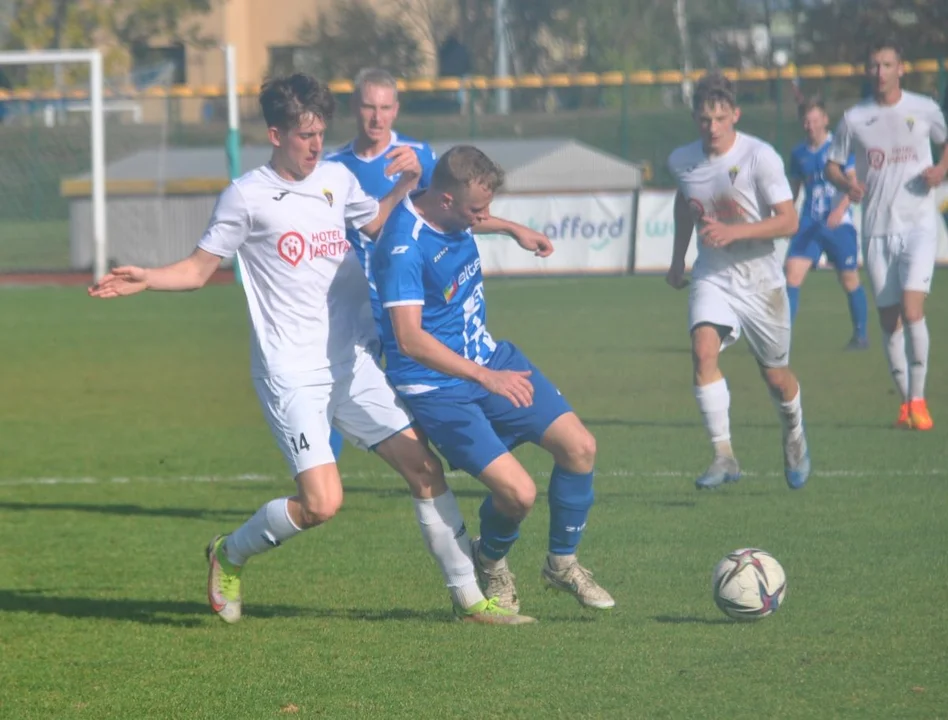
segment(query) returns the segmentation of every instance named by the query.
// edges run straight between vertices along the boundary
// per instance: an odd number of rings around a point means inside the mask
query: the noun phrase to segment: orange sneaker
[[[933,421],[927,407],[926,401],[922,398],[911,399],[909,412],[911,427],[916,430],[931,430],[933,427]]]
[[[910,405],[907,401],[901,404],[898,419],[895,424],[895,428],[906,429],[912,429],[912,422],[910,412]]]

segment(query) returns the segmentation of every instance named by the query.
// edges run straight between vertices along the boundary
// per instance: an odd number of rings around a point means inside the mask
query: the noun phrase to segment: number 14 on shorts
[[[290,437],[293,452],[298,455],[301,451],[310,450],[310,445],[304,433],[300,433],[298,440],[294,435]]]

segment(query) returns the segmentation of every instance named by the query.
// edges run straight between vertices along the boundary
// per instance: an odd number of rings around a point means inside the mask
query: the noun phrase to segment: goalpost
[[[106,196],[104,116],[103,86],[104,80],[102,53],[98,50],[43,50],[32,51],[0,52],[0,66],[19,65],[60,65],[70,63],[86,63],[89,69],[89,94],[91,157],[91,196],[94,255],[93,272],[96,281],[107,273]]]

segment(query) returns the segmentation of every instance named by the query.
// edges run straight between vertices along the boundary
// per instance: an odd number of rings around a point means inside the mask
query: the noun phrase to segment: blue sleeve
[[[422,173],[419,182],[419,189],[423,189],[430,186],[434,169],[437,162],[437,158],[435,152],[426,142],[422,149],[418,151],[419,160],[422,168]]]
[[[383,231],[372,257],[372,269],[379,296],[383,307],[390,307],[399,305],[424,304],[425,293],[423,283],[423,273],[424,261],[419,245],[409,234],[394,227]]]
[[[848,159],[844,167],[844,171],[854,170],[855,166],[855,155],[851,154]]]
[[[803,181],[804,176],[799,160],[799,154],[796,148],[791,153],[788,174],[790,179]]]

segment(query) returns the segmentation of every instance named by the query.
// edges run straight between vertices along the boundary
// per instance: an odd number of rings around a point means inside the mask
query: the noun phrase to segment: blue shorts
[[[800,257],[809,259],[814,267],[818,264],[823,253],[838,271],[856,270],[858,266],[858,246],[856,230],[852,224],[844,224],[832,229],[819,222],[814,221],[801,225],[799,231],[790,241],[787,257]]]
[[[573,410],[556,388],[522,352],[510,342],[501,341],[486,366],[493,370],[532,370],[529,378],[534,388],[533,405],[517,408],[506,398],[489,392],[478,384],[470,381],[416,395],[401,395],[418,424],[453,469],[460,469],[477,478],[491,462],[521,444],[527,442],[538,443],[555,419]]]

